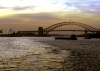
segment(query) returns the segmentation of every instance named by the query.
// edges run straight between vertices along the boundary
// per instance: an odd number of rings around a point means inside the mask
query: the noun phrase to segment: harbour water
[[[0,71],[100,71],[100,39],[86,39],[80,38],[77,40],[56,40],[52,37],[1,37],[0,40]]]

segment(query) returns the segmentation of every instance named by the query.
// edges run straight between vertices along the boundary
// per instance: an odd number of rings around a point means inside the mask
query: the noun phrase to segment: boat
[[[59,39],[66,40],[77,40],[76,35],[72,34],[74,35],[71,35],[71,37],[55,37],[55,39]]]

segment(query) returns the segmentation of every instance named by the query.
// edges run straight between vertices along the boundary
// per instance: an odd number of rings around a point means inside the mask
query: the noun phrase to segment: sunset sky
[[[87,24],[98,29],[99,27],[100,29],[100,0],[0,0],[0,29],[4,30],[8,30],[9,28],[13,28],[15,30],[37,30],[39,26],[41,26],[45,28],[53,24],[55,24],[61,22],[69,22],[67,21],[71,20],[75,22],[79,22],[82,23]]]

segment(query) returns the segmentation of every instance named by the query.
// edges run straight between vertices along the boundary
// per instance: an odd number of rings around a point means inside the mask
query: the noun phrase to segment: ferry
[[[72,35],[70,36],[72,37],[62,37],[64,36],[60,37],[55,37],[55,39],[59,39],[66,40],[77,40],[76,35],[74,34]]]

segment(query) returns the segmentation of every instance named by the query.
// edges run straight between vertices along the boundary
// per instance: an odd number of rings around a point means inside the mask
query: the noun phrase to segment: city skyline
[[[67,0],[0,0],[0,29],[4,30],[8,30],[9,28],[13,28],[15,30],[37,30],[39,26],[46,28],[47,27],[53,24],[54,24],[66,21],[66,22],[70,20],[77,22],[83,23],[94,27],[98,29],[100,28],[100,19],[99,21],[100,17],[100,13],[99,15],[100,10],[99,5],[100,7],[100,1],[98,0],[81,0],[83,1],[77,0],[71,0],[73,1]]]

